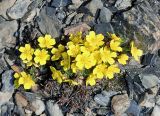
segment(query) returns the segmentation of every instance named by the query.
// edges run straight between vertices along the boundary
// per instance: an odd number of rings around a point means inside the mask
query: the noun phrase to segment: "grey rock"
[[[104,106],[108,106],[110,102],[112,96],[117,94],[117,92],[112,91],[106,92],[108,91],[104,91],[100,94],[98,94],[94,96],[94,101],[98,104]]]
[[[42,113],[45,109],[45,105],[43,101],[39,99],[35,99],[37,100],[32,101],[31,105],[32,103],[32,105],[35,109],[35,114],[38,115],[42,114]]]
[[[1,116],[12,115],[13,114],[14,104],[15,103],[10,102],[1,106],[0,111]]]
[[[104,107],[100,108],[98,108],[96,112],[97,114],[98,115],[102,115],[100,116],[105,115],[106,115],[111,112],[110,111],[110,110]]]
[[[1,31],[0,36],[0,49],[1,49],[5,47],[14,47],[16,43],[16,38],[13,36],[14,34],[18,28],[18,26],[17,21],[13,20],[14,21],[6,21],[2,23],[0,23],[0,33]]]
[[[98,23],[100,24],[96,24],[94,27],[95,32],[98,33],[103,33],[101,34],[107,35],[107,32],[111,33],[115,33],[114,32],[112,25],[109,23]]]
[[[55,17],[57,16],[55,16],[51,18],[47,15],[46,16],[46,12],[43,8],[41,12],[40,13],[38,21],[37,19],[39,27],[43,34],[44,32],[44,34],[48,33],[52,35],[52,37],[57,38],[55,37],[59,37],[61,28],[62,26],[58,19]]]
[[[4,58],[4,50],[0,52],[0,74],[5,70],[9,69],[8,68],[7,64]]]
[[[12,5],[13,7],[13,3],[14,4],[16,0],[1,0],[0,3],[0,16],[1,14],[4,18],[8,19],[8,16],[7,18],[6,13],[7,9],[9,9]]]
[[[157,96],[156,97],[156,105],[160,106],[160,95],[159,95]]]
[[[154,107],[156,102],[155,95],[150,94],[146,93],[145,92],[144,98],[143,96],[140,100],[140,106],[141,106],[145,107],[150,108]]]
[[[12,97],[13,93],[13,91],[11,92],[0,92],[0,106],[1,106],[9,102],[9,101]]]
[[[62,110],[61,110],[56,102],[54,105],[53,101],[47,101],[47,103],[46,108],[49,114],[49,116],[63,116]]]
[[[141,108],[134,100],[132,100],[129,107],[126,112],[128,115],[137,116],[141,115],[140,114]]]
[[[160,116],[160,112],[159,114],[160,110],[160,106],[158,106],[156,105],[153,110],[151,116]]]
[[[131,6],[131,4],[132,0],[117,0],[115,4],[115,7],[119,10],[126,9],[126,8]]]
[[[101,22],[103,23],[107,23],[111,21],[111,18],[113,14],[112,13],[108,8],[104,7],[103,7],[100,12],[100,16],[99,17]]]
[[[63,7],[68,5],[71,4],[71,0],[53,0],[51,4],[51,6],[58,7]]]
[[[28,8],[27,10],[28,6],[32,3],[31,2],[30,0],[17,0],[13,6],[9,9],[7,11],[8,16],[13,19],[18,19],[23,17],[28,10]]]
[[[124,95],[117,95],[113,97],[111,103],[112,107],[112,111],[114,112],[116,116],[120,116],[121,115],[128,109],[130,105],[130,101],[127,94],[122,94]]]
[[[130,36],[130,38],[134,38],[136,40],[141,43],[140,46],[144,51],[147,51],[150,47],[152,44],[156,43],[156,41],[160,39],[160,34],[159,36],[160,30],[160,15],[157,13],[159,9],[158,5],[159,6],[160,6],[160,2],[156,0],[149,1],[143,0],[143,2],[137,5],[130,10],[126,12],[123,13],[124,19],[125,20],[126,20],[125,24],[129,24],[129,26],[126,25],[126,29],[128,27],[127,31],[124,32],[132,32],[133,35]]]
[[[12,92],[14,91],[13,80],[13,76],[12,78],[13,72],[12,70],[9,70],[5,71],[2,75],[2,83],[3,85],[1,91],[7,92],[5,91]]]
[[[150,74],[140,74],[139,76],[141,80],[143,86],[147,89],[155,86],[159,83],[160,83],[160,81],[156,75]]]
[[[98,9],[101,9],[103,6],[103,4],[101,0],[92,0],[87,4],[86,8],[88,8],[93,15],[94,17]]]

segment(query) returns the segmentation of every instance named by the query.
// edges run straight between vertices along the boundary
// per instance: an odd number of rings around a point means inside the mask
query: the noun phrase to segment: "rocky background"
[[[160,6],[160,0],[0,0],[0,91],[0,114],[3,116],[32,116],[36,115],[45,116],[61,116],[65,115],[70,116],[114,116],[160,116],[160,93],[159,89],[160,77]],[[31,42],[39,36],[46,33],[51,34],[58,41],[65,35],[72,32],[82,31],[85,32],[91,29],[98,33],[103,33],[105,36],[107,32],[115,33],[129,41],[130,39],[134,39],[139,47],[144,50],[145,53],[141,59],[141,64],[136,63],[134,60],[130,60],[128,65],[121,70],[125,72],[122,78],[116,78],[108,82],[103,83],[99,83],[94,87],[71,87],[67,85],[59,85],[52,80],[45,82],[43,87],[36,87],[32,90],[27,92],[20,88],[15,91],[13,84],[13,70],[19,70],[15,62],[19,62],[16,49],[20,45],[27,42]]]

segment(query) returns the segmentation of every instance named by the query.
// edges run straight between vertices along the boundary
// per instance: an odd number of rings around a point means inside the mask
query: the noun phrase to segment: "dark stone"
[[[96,24],[94,27],[95,32],[97,33],[101,33],[105,35],[107,35],[107,32],[111,33],[115,33],[114,32],[112,25],[109,23],[99,23],[101,24]]]
[[[71,0],[52,0],[51,5],[51,6],[56,7],[64,7],[72,3]]]
[[[141,115],[140,114],[141,108],[134,100],[132,100],[129,107],[126,112],[128,115],[137,116]]]

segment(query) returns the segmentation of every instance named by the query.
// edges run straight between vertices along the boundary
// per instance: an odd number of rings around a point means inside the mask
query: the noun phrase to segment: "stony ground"
[[[36,115],[45,116],[61,116],[65,115],[70,116],[114,116],[160,116],[160,93],[159,89],[160,77],[160,6],[160,0],[0,0],[0,90],[0,114],[3,116],[32,116]],[[30,91],[24,91],[23,88],[14,89],[13,84],[13,70],[18,70],[18,66],[15,64],[20,64],[18,58],[17,49],[19,45],[28,42],[32,43],[38,36],[48,33],[52,35],[58,41],[65,35],[79,31],[86,32],[91,29],[98,33],[103,33],[105,36],[107,32],[115,33],[129,41],[130,39],[134,39],[139,47],[144,50],[144,54],[141,59],[141,63],[136,63],[132,58],[129,62],[129,65],[121,69],[124,73],[123,77],[108,81],[105,80],[99,83],[94,87],[87,87],[83,86],[77,87],[72,87],[66,84],[59,85],[54,80],[44,81],[42,85],[34,88]]]

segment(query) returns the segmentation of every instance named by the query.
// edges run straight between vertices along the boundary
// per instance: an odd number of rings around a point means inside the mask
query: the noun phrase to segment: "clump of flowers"
[[[130,48],[131,54],[128,52],[126,52],[124,47],[122,47],[123,41],[122,39],[114,34],[109,34],[109,37],[106,38],[103,34],[97,34],[93,31],[90,31],[86,36],[81,32],[74,34],[70,34],[68,39],[68,41],[66,37],[66,44],[61,43],[57,44],[55,39],[51,37],[52,36],[47,34],[43,37],[39,37],[37,41],[38,41],[38,46],[36,45],[32,47],[30,44],[25,44],[24,47],[20,47],[19,50],[21,52],[20,57],[27,67],[50,67],[51,73],[51,77],[55,80],[60,84],[64,82],[73,85],[78,85],[83,84],[92,86],[96,84],[97,80],[100,80],[104,78],[109,79],[113,79],[116,74],[120,73],[119,65],[126,65],[129,59],[129,56],[132,56],[138,62],[141,55],[142,57],[143,52],[135,46],[134,42],[132,40]],[[30,75],[25,72],[18,73],[14,73],[15,81],[19,85],[23,85],[25,89],[30,89],[35,83]],[[84,81],[78,81],[82,79]]]

